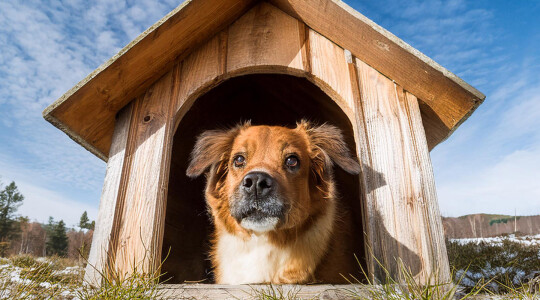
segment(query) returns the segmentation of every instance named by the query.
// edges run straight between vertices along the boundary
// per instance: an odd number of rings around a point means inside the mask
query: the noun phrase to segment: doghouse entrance
[[[170,279],[165,283],[178,283],[191,282],[214,283],[208,255],[212,229],[212,225],[206,209],[204,196],[205,178],[190,179],[185,175],[189,156],[198,135],[207,129],[225,128],[233,126],[241,121],[250,120],[254,126],[260,124],[294,126],[296,122],[303,118],[319,124],[326,122],[340,128],[343,132],[351,153],[356,153],[352,126],[344,113],[334,101],[318,87],[306,79],[288,75],[264,74],[256,74],[237,77],[227,80],[198,98],[182,118],[174,136],[169,181],[162,258],[166,259],[162,267],[162,272],[166,273],[162,279]],[[345,173],[340,169],[335,170],[338,194],[348,196],[343,198],[343,205],[352,212],[355,231],[355,253],[365,269],[365,257],[359,185],[359,177]]]

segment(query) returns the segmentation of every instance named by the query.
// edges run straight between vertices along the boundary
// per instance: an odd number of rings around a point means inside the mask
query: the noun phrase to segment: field
[[[485,293],[503,294],[517,290],[526,290],[537,291],[540,283],[540,235],[515,237],[513,234],[505,237],[455,239],[447,241],[447,246],[450,264],[454,270],[454,281],[459,284],[462,290],[468,292],[482,286]]]
[[[515,237],[514,236],[478,239],[456,239],[447,241],[448,253],[451,266],[454,270],[454,288],[449,290],[436,284],[430,287],[417,286],[410,280],[404,285],[391,284],[379,286],[361,286],[363,293],[350,294],[351,298],[366,299],[366,290],[370,299],[450,299],[454,296],[467,298],[477,294],[484,294],[490,299],[540,299],[538,291],[540,280],[540,235],[535,236]],[[160,291],[156,282],[157,276],[144,276],[138,273],[122,281],[114,280],[107,281],[99,291],[82,284],[83,266],[77,261],[55,257],[49,258],[37,258],[30,256],[15,256],[8,259],[0,259],[0,299],[81,299],[153,299],[159,297]],[[270,286],[262,292],[255,290],[245,298],[262,299],[297,299],[294,293],[280,293],[280,287]],[[404,267],[403,278],[410,279]]]

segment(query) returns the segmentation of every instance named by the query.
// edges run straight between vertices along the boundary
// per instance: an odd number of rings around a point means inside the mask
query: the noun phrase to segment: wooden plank
[[[415,187],[417,188],[416,193],[421,200],[417,223],[427,234],[421,232],[423,252],[426,256],[427,269],[435,273],[441,274],[440,281],[451,280],[450,274],[450,270],[445,242],[444,230],[441,217],[436,190],[434,174],[422,118],[417,97],[408,92],[401,93],[402,88],[398,87],[398,94],[408,115],[411,139],[414,150],[413,157],[418,168],[417,172],[421,175],[417,180]],[[433,279],[435,278],[424,278],[423,283]]]
[[[400,260],[411,271],[419,283],[427,283],[436,276],[445,283],[450,277],[442,226],[439,213],[429,153],[416,97],[404,91],[389,79],[358,59],[355,59],[356,73],[352,77],[358,77],[358,87],[356,131],[358,150],[362,164],[362,176],[366,202],[365,209],[368,239],[373,256],[379,260],[395,279],[400,280]],[[372,260],[370,268],[377,279],[384,279],[384,270]]]
[[[124,164],[130,124],[132,115],[132,105],[130,103],[118,113],[111,145],[104,183],[99,208],[98,215],[94,232],[86,269],[84,278],[85,282],[93,286],[98,286],[101,282],[102,276],[106,271],[106,266],[108,258],[109,243],[111,235],[119,190],[121,183],[122,171]]]
[[[261,2],[232,24],[229,29],[227,60],[227,72],[231,74],[244,68],[258,66],[258,72],[271,71],[278,69],[304,70],[303,63],[300,25],[298,21],[266,2]]]
[[[348,285],[247,285],[228,285],[206,284],[164,284],[159,287],[160,299],[262,299],[319,299],[323,300],[344,299],[369,299],[371,295],[369,291],[371,287],[354,284]],[[265,296],[263,295],[272,295],[275,297]]]
[[[126,181],[119,196],[117,211],[118,216],[115,225],[110,256],[114,265],[120,276],[127,274],[136,269],[141,272],[154,272],[161,261],[161,246],[163,235],[170,156],[172,137],[172,110],[176,105],[173,95],[173,82],[175,82],[176,71],[171,71],[161,78],[146,92],[144,96],[137,99],[134,104],[135,108],[131,124],[130,143],[128,147],[129,163],[129,171],[126,175]]]
[[[353,109],[354,105],[353,96],[347,61],[345,55],[344,50],[323,36],[313,30],[309,30],[309,46],[311,65],[311,74],[313,79],[321,86],[327,86],[330,88],[324,89],[342,108],[350,118],[354,118],[353,114]]]
[[[452,133],[476,108],[486,98],[483,94],[423,54],[347,5],[343,1],[333,0],[308,1],[302,0],[269,0],[273,5],[302,21],[319,33],[345,49],[349,49],[355,56],[393,80],[401,86],[423,100],[436,114],[442,121],[445,127],[426,128],[428,136],[433,136],[434,144],[438,144]]]
[[[171,69],[174,62],[186,57],[191,50],[227,26],[245,12],[256,1],[250,0],[188,0],[157,22],[124,48],[120,52],[89,75],[47,108],[43,113],[45,118],[93,153],[104,159],[109,151],[116,112],[134,98],[143,92],[160,77]]]
[[[227,32],[226,28],[223,32],[215,36],[203,45],[191,53],[186,59],[182,61],[181,71],[178,83],[179,87],[179,91],[176,101],[178,105],[175,109],[177,112],[181,107],[184,111],[190,108],[192,103],[184,105],[186,100],[197,97],[194,94],[198,95],[201,89],[206,91],[207,87],[218,81],[220,75],[223,75],[225,68],[225,60],[227,48]]]

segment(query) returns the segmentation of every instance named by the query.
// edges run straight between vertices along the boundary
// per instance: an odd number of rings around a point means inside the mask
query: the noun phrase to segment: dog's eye
[[[245,157],[241,156],[243,155],[239,155],[234,158],[234,166],[236,167],[240,167],[244,166],[245,162]]]
[[[286,158],[285,163],[287,167],[292,168],[296,168],[299,164],[299,159],[295,156],[290,156]]]

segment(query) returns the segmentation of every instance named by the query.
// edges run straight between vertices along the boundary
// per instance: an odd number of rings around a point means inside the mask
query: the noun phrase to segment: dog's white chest
[[[288,259],[290,255],[290,251],[282,248],[278,248],[271,244],[265,236],[257,236],[253,235],[249,240],[244,240],[231,234],[225,233],[219,239],[217,247],[217,254],[220,262],[219,271],[220,274],[219,283],[226,284],[240,284],[270,282],[277,274]]]

